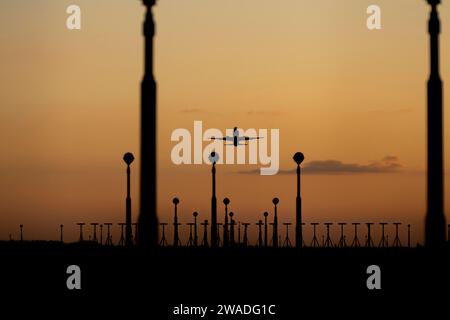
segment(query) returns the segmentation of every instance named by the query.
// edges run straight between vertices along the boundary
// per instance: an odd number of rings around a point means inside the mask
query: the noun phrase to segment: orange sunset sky
[[[251,172],[260,166],[240,165],[218,166],[219,219],[223,216],[222,198],[228,196],[238,221],[256,223],[266,210],[272,212],[271,198],[280,197],[279,213],[281,222],[295,221],[295,176],[285,172],[296,167],[291,157],[297,150],[306,154],[305,166],[312,168],[302,176],[303,214],[305,222],[400,222],[412,224],[413,242],[421,242],[425,211],[426,85],[428,74],[428,39],[426,31],[429,9],[424,0],[316,0],[245,0],[159,0],[154,10],[157,34],[155,40],[155,75],[158,85],[158,203],[160,221],[170,222],[172,217],[171,197],[180,197],[180,222],[190,222],[193,210],[199,211],[201,219],[209,219],[210,193],[210,165],[177,166],[171,163],[170,153],[175,143],[170,140],[172,130],[179,128],[193,129],[193,121],[201,120],[205,128],[279,128],[281,173],[275,176],[260,176]],[[58,239],[59,223],[66,225],[66,240],[77,240],[76,222],[122,222],[125,214],[125,167],[122,154],[129,150],[139,157],[139,131],[140,83],[143,72],[143,38],[141,33],[144,11],[141,1],[97,0],[15,0],[0,2],[0,147],[0,239],[18,238],[19,223],[25,225],[25,239]],[[450,5],[444,0],[440,10],[442,20],[441,73],[444,83],[444,103],[450,89]],[[82,14],[82,30],[66,29],[66,8],[71,4],[80,5]],[[366,8],[373,3],[382,8],[382,30],[368,31]],[[133,216],[138,215],[138,161],[132,165]],[[449,149],[449,129],[445,127],[445,150]],[[449,213],[450,188],[446,188],[446,209]],[[445,111],[445,124],[450,123],[449,113]],[[446,169],[450,168],[450,157],[446,157]],[[309,243],[310,232],[309,227],[305,233]],[[325,161],[319,169],[316,161]]]

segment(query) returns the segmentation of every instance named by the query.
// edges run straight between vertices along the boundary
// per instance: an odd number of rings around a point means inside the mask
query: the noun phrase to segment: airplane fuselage
[[[235,127],[233,130],[233,144],[236,148],[239,144],[239,132],[237,128]]]

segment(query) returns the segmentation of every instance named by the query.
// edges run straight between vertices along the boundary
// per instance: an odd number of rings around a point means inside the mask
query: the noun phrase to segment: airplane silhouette
[[[233,127],[233,136],[227,136],[219,138],[213,137],[209,138],[212,140],[215,140],[232,141],[232,143],[225,143],[225,145],[232,145],[236,147],[240,145],[248,145],[248,143],[240,143],[241,141],[245,141],[262,139],[264,137],[255,137],[241,136],[239,135],[239,131],[237,127]]]

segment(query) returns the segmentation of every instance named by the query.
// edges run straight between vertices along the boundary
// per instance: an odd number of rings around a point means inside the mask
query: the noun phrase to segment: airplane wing
[[[212,137],[209,139],[214,140],[218,140],[229,141],[233,141],[233,137],[227,136],[225,137]]]
[[[256,140],[262,139],[264,137],[252,137],[242,136],[244,137],[239,137],[238,140],[241,141]]]

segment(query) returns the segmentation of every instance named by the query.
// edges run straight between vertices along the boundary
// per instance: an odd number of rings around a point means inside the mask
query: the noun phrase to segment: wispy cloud
[[[397,157],[389,155],[378,161],[372,161],[367,164],[347,163],[337,160],[316,160],[304,163],[302,172],[305,174],[346,174],[369,173],[381,173],[396,172],[400,170],[403,166]],[[295,174],[297,170],[293,169],[280,169],[278,174]],[[259,168],[254,170],[244,171],[239,171],[240,174],[260,174]]]
[[[391,172],[396,171],[403,167],[399,160],[396,156],[385,156],[382,160],[378,161],[374,161],[367,164],[349,163],[345,163],[341,161],[335,160],[318,160],[305,163],[303,167],[303,172],[311,174],[330,173],[372,173]]]

